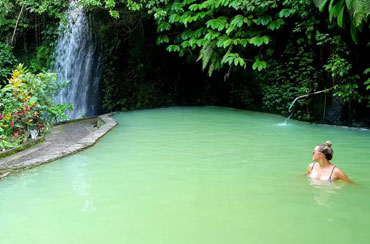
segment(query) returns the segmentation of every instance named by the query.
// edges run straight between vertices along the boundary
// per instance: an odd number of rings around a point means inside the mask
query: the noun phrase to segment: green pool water
[[[120,124],[90,149],[64,159],[8,177],[0,181],[0,244],[47,243],[110,243],[145,244],[186,244],[305,243],[370,243],[370,131],[315,125],[290,120],[287,126],[278,125],[284,121],[283,117],[268,114],[216,107],[189,107],[147,110],[123,113],[113,116]],[[343,169],[356,184],[316,182],[310,182],[303,174],[312,159],[312,151],[316,144],[327,141],[332,140],[334,152],[333,162]]]

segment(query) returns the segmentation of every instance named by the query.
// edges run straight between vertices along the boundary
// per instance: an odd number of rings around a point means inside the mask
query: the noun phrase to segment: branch
[[[335,87],[332,87],[330,88],[318,91],[313,93],[309,93],[295,98],[294,101],[293,101],[288,109],[289,113],[291,110],[291,109],[296,101],[301,98],[307,97],[311,95],[319,94],[320,93],[327,92],[333,89]]]
[[[23,11],[24,7],[23,5],[18,15],[17,21],[14,29],[12,37],[10,43],[12,45],[14,40],[18,24],[19,23],[20,17]]]
[[[333,87],[330,88],[322,90],[312,93],[310,93],[297,97],[299,99],[300,98],[307,97],[311,95],[319,94],[320,93],[327,92],[333,89]]]
[[[229,79],[232,67],[233,67],[233,63],[231,63],[231,65],[229,67],[228,71],[224,76],[224,82],[225,82]]]

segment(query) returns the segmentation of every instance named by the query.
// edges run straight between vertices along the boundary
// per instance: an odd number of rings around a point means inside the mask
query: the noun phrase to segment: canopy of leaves
[[[213,80],[229,80],[231,90],[225,90],[225,96],[231,96],[226,104],[244,107],[260,102],[265,110],[282,113],[286,109],[290,100],[306,92],[332,88],[333,94],[340,97],[348,104],[358,104],[363,105],[369,103],[369,72],[363,72],[368,68],[368,57],[364,56],[369,49],[369,0],[207,0],[203,1],[191,0],[84,0],[78,2],[100,19],[99,25],[94,27],[100,30],[105,51],[106,73],[117,78],[113,86],[104,87],[107,95],[116,89],[120,91],[130,87],[129,83],[135,85],[148,80],[142,72],[159,74],[159,68],[153,68],[157,64],[152,60],[163,58],[160,54],[155,58],[137,49],[158,46],[157,52],[167,50],[167,55],[175,54],[181,57],[180,61],[199,65]],[[48,69],[52,63],[53,44],[58,34],[57,28],[69,1],[63,0],[1,0],[0,5],[0,45],[2,45],[0,67],[0,76],[5,77],[18,61],[27,63],[33,71]],[[155,92],[143,92],[148,90],[155,91],[152,84],[136,87],[139,91],[135,98],[143,101],[131,102],[132,104],[149,105],[152,100],[145,98],[145,93],[152,97]],[[124,64],[129,64],[130,70],[124,73],[112,64],[127,58],[131,58]],[[300,117],[311,117],[313,108],[305,108],[302,104]],[[165,87],[174,80],[165,81],[158,77],[159,83]],[[184,67],[179,67],[169,71],[176,73]],[[123,98],[114,104],[123,104]],[[129,93],[117,92],[117,96]],[[251,92],[252,87],[259,92]]]

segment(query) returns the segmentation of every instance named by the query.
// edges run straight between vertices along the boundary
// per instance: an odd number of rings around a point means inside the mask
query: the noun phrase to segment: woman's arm
[[[335,179],[341,180],[345,181],[349,183],[355,183],[348,178],[348,177],[340,168],[336,167],[334,172],[335,176]]]
[[[304,175],[306,176],[310,174],[311,172],[311,168],[312,170],[313,163],[310,163],[307,168],[307,170],[305,174]]]

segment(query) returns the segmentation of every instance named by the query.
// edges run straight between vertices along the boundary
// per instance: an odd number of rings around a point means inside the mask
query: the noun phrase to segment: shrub
[[[30,73],[23,65],[19,65],[12,73],[7,85],[3,87],[0,91],[0,149],[12,148],[38,136],[45,134],[49,127],[60,119],[65,119],[67,118],[64,112],[67,109],[73,109],[70,104],[60,104],[54,105],[53,96],[62,90],[67,84],[67,82],[57,82],[56,78],[56,74],[46,72],[37,74]]]
[[[1,81],[5,81],[9,76],[9,75],[14,67],[15,67],[17,61],[13,53],[12,48],[11,46],[4,43],[0,42],[0,87],[5,84],[5,83]]]

